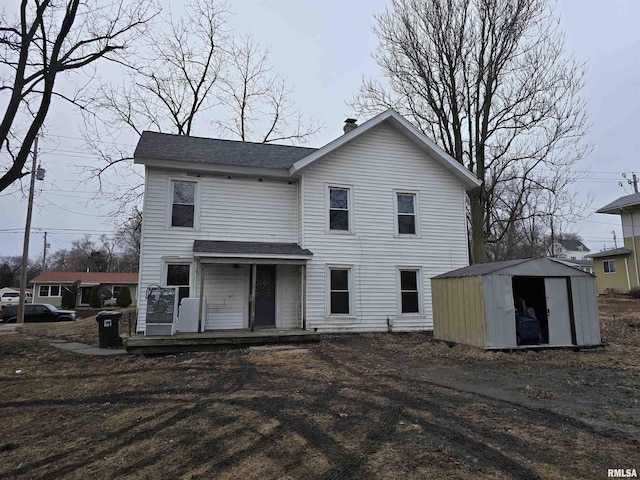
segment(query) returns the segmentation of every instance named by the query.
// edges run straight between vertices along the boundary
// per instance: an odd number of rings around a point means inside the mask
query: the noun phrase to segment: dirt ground
[[[308,346],[308,354],[274,347],[264,351],[242,349],[148,357],[106,357],[86,356],[53,348],[38,337],[63,337],[76,341],[98,340],[88,321],[56,326],[26,325],[14,334],[0,335],[0,478],[85,479],[129,478],[134,479],[286,479],[577,478],[607,478],[607,468],[640,468],[640,300],[602,299],[600,308],[604,348],[578,351],[486,352],[463,346],[448,347],[423,334],[334,335]]]

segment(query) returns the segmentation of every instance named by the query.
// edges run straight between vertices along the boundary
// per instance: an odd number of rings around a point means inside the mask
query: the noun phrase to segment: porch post
[[[255,311],[256,289],[256,282],[257,266],[254,262],[252,265],[252,277],[250,293],[250,300],[251,304],[250,313],[250,331],[253,332],[255,328]]]
[[[200,272],[200,286],[199,299],[198,322],[198,333],[204,332],[205,326],[204,324],[203,313],[204,285],[204,266],[202,262],[198,260],[197,264],[199,268]]]
[[[303,330],[306,330],[306,264],[302,264],[301,267],[301,325]]]

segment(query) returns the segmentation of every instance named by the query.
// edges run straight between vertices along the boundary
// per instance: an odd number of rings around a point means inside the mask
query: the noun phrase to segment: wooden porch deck
[[[200,351],[217,349],[283,343],[301,343],[320,342],[321,335],[314,332],[298,329],[256,329],[253,333],[248,329],[217,330],[200,333],[179,333],[169,336],[157,336],[135,335],[127,339],[126,352],[133,354],[155,354]]]

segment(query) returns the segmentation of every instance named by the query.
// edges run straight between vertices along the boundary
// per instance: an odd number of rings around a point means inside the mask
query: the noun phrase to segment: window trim
[[[167,188],[168,193],[167,198],[167,216],[166,220],[168,229],[187,230],[199,230],[200,218],[199,197],[200,199],[200,182],[191,177],[186,178],[184,177],[169,177]],[[172,225],[172,216],[174,201],[174,192],[173,183],[176,182],[183,182],[195,184],[194,199],[194,219],[192,227],[180,226],[176,226]]]
[[[424,300],[422,267],[413,265],[404,265],[400,266],[397,266],[396,270],[397,286],[397,315],[400,317],[426,318]],[[402,313],[402,296],[401,273],[403,271],[412,271],[416,272],[417,289],[418,297],[418,312],[412,312]]]
[[[354,280],[353,282],[354,274],[354,265],[350,264],[327,264],[325,270],[325,278],[326,282],[325,295],[326,293],[325,302],[325,313],[327,318],[336,319],[346,319],[351,320],[356,318],[355,311],[355,303]],[[348,272],[349,314],[337,314],[331,313],[331,270],[347,270]]]
[[[162,277],[161,279],[160,286],[164,288],[179,288],[187,286],[187,285],[180,286],[176,285],[168,285],[167,282],[168,270],[170,265],[184,265],[189,266],[189,282],[188,286],[189,290],[189,297],[196,295],[195,286],[196,286],[195,277],[195,273],[194,262],[184,259],[183,260],[177,259],[163,259]],[[175,303],[176,310],[178,306],[178,302]]]
[[[62,286],[59,284],[40,284],[38,287],[38,297],[45,298],[43,297],[52,298],[58,298],[62,296]],[[59,287],[58,288],[59,294],[57,295],[52,295],[51,292],[51,287],[55,286]],[[46,294],[42,294],[42,288],[46,288],[47,293]]]
[[[419,213],[420,211],[419,192],[417,190],[399,189],[393,189],[393,196],[394,220],[394,237],[401,238],[421,238],[420,217]],[[415,229],[415,233],[411,234],[399,233],[399,225],[398,218],[400,214],[398,211],[398,195],[413,195],[414,199],[414,209]]]
[[[348,235],[355,235],[354,224],[353,205],[353,186],[348,184],[326,183],[325,186],[325,234]],[[330,228],[330,193],[331,189],[338,189],[347,190],[348,214],[349,230],[334,230]]]
[[[605,259],[607,260],[603,260],[603,268],[604,274],[616,274],[617,272],[617,268],[615,259]],[[612,264],[613,266],[613,271],[611,271],[611,267],[609,267],[609,271],[606,270],[605,264]]]

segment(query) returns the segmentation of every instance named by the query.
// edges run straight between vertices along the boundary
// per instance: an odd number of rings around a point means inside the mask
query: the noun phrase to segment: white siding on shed
[[[464,189],[463,184],[391,125],[381,124],[334,152],[314,162],[304,170],[301,193],[304,203],[304,220],[302,242],[314,255],[307,268],[307,325],[320,331],[387,331],[387,317],[395,317],[394,324],[403,330],[426,330],[432,328],[432,316],[430,282],[431,277],[468,264]],[[326,268],[328,264],[352,264],[355,318],[350,320],[326,317]],[[326,233],[327,185],[351,185],[353,234]],[[422,268],[423,301],[422,316],[400,316],[397,293],[397,269],[400,265]],[[394,191],[416,191],[419,206],[418,217],[420,237],[396,235],[394,212],[395,198]]]

